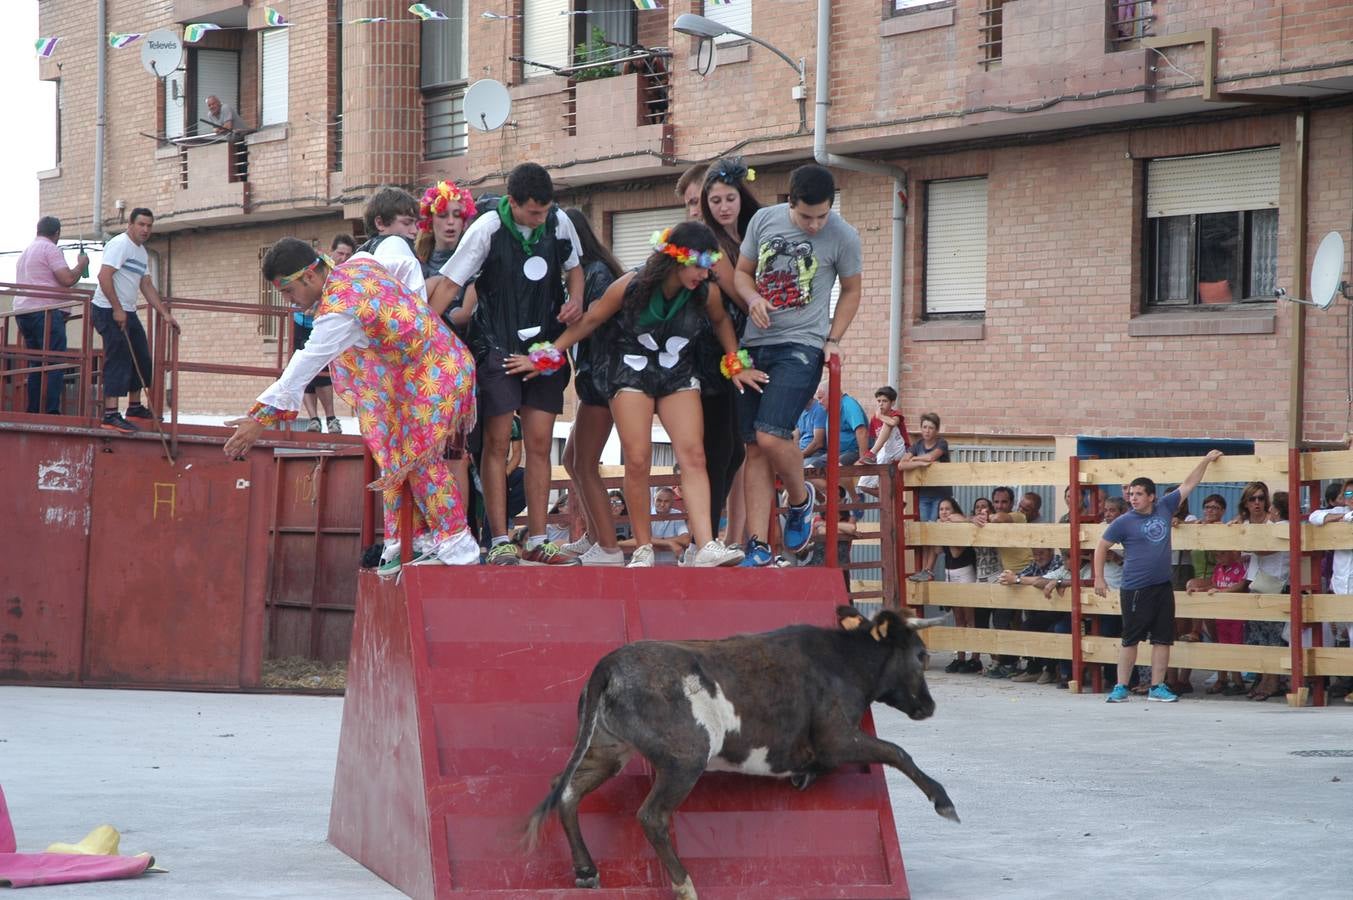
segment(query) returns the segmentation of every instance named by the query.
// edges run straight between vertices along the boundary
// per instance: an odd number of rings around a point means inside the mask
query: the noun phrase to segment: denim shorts
[[[747,348],[755,368],[765,371],[770,379],[761,392],[748,389],[738,395],[738,411],[742,438],[745,443],[755,443],[757,431],[783,439],[791,439],[799,417],[814,394],[821,379],[824,357],[822,349],[802,344],[771,344]]]

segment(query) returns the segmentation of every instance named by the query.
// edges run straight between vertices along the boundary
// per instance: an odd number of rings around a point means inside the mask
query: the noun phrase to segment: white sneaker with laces
[[[699,549],[692,560],[688,565],[695,567],[715,567],[736,566],[744,560],[745,554],[742,549],[734,547],[728,547],[715,538]]]
[[[602,566],[619,567],[625,565],[624,554],[619,548],[608,550],[599,544],[595,544],[577,557],[580,564],[584,566]]]
[[[431,558],[444,565],[463,566],[477,565],[479,561],[480,547],[468,528],[464,528],[449,538],[441,542],[431,554]]]
[[[631,557],[630,562],[625,566],[631,568],[642,567],[653,567],[655,563],[654,558],[654,551],[651,544],[645,544],[636,548]]]
[[[581,558],[590,550],[594,547],[598,545],[591,541],[587,534],[585,534],[577,540],[562,544],[559,548],[561,552]]]

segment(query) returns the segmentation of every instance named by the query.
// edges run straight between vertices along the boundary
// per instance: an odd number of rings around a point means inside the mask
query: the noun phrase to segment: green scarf
[[[529,257],[534,255],[534,247],[541,239],[545,230],[545,223],[535,227],[529,236],[523,235],[520,229],[512,216],[509,197],[505,194],[498,203],[498,213],[503,226],[521,245],[525,255]]]
[[[650,328],[662,322],[669,321],[685,305],[691,294],[689,290],[682,288],[674,299],[668,300],[659,285],[652,293],[647,308],[643,310],[638,319],[638,325],[642,328]]]

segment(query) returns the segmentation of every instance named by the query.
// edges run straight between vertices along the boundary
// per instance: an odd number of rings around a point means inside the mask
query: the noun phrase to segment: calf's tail
[[[608,668],[604,659],[593,671],[584,690],[580,712],[578,733],[572,753],[563,771],[556,777],[548,794],[532,812],[527,821],[522,841],[528,850],[534,850],[539,842],[540,835],[550,815],[556,811],[576,771],[589,749],[601,711],[603,696],[609,682]]]

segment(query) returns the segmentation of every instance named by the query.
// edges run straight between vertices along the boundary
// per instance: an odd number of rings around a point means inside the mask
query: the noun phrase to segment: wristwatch
[[[1017,574],[1015,580],[1016,584],[1022,584],[1022,575]]]

